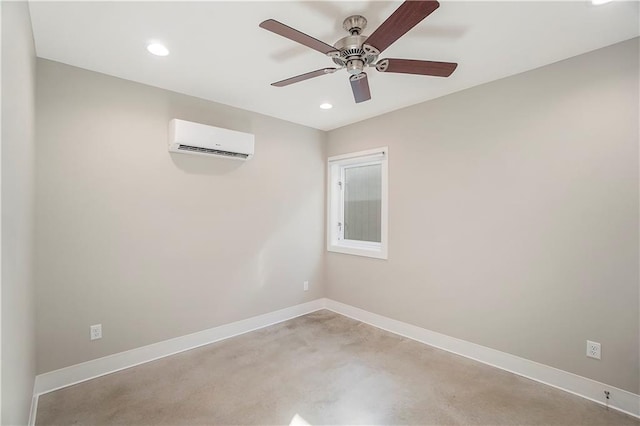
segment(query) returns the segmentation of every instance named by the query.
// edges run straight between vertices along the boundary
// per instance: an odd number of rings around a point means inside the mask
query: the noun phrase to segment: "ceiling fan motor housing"
[[[362,72],[362,67],[375,63],[378,57],[374,52],[367,52],[362,46],[368,36],[360,35],[349,35],[337,41],[334,46],[339,52],[339,56],[332,56],[332,60],[341,67],[346,67],[349,73],[356,74]]]

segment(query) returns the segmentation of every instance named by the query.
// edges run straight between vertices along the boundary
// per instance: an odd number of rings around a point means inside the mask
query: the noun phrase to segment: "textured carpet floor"
[[[40,396],[36,425],[175,425],[234,424],[312,424],[528,425],[640,425],[637,420],[578,397],[506,372],[409,340],[327,311],[320,311],[250,333],[95,379]]]

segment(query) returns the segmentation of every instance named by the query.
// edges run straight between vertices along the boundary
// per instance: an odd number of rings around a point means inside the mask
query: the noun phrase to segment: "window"
[[[387,254],[387,169],[388,147],[359,152],[328,158],[328,204],[327,247],[328,251],[386,259]]]

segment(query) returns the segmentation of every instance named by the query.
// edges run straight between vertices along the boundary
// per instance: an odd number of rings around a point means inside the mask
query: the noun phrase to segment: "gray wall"
[[[319,131],[230,107],[45,60],[37,60],[37,177],[36,204],[38,373],[44,372],[323,297],[325,133]],[[173,117],[256,134],[256,157],[246,162],[167,153],[168,123]],[[89,341],[89,324],[103,324],[103,340]],[[303,293],[303,280],[310,280],[310,290]]]
[[[34,294],[32,274],[33,264],[34,163],[34,143],[35,53],[27,2],[1,2],[2,26],[2,135],[1,157],[2,225],[1,306],[2,411],[1,424],[6,425],[27,424],[35,376],[35,327]]]
[[[44,60],[38,60],[37,123],[36,244],[38,372],[47,371],[278,309],[325,295],[374,312],[514,354],[639,393],[638,158],[638,39],[342,128],[328,134],[253,113]],[[389,261],[324,252],[324,173],[326,156],[389,145],[390,207]],[[167,153],[167,122],[173,117],[256,133],[256,157],[245,163]],[[603,344],[602,361],[585,358],[586,338]],[[103,323],[104,339],[89,342],[88,325]],[[303,280],[311,280],[311,291],[302,292]]]
[[[638,220],[639,216],[638,143],[638,38],[620,44],[329,132],[328,156],[389,145],[389,261],[332,253],[326,254],[328,297],[386,316],[520,356],[639,393],[639,333]],[[586,339],[602,343],[602,361],[585,358]]]

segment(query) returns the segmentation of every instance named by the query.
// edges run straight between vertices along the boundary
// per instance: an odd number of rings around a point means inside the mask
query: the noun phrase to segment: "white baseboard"
[[[34,391],[36,396],[111,373],[202,346],[262,328],[322,309],[325,304],[325,299],[317,299],[312,301],[265,314],[198,332],[111,355],[52,371],[36,376]]]
[[[565,371],[500,351],[462,340],[389,318],[326,298],[325,305],[326,309],[407,338],[496,367],[533,380],[585,398],[606,406],[604,390],[610,391],[609,407],[640,419],[640,395]]]
[[[640,395],[636,394],[590,379],[493,349],[455,338],[363,310],[358,308],[325,298],[316,300],[199,332],[100,358],[39,375],[35,379],[34,396],[28,425],[34,425],[39,395],[131,367],[259,329],[325,308],[340,314],[407,338],[493,366],[605,405],[604,390],[608,390],[610,394],[609,407],[640,419]]]

